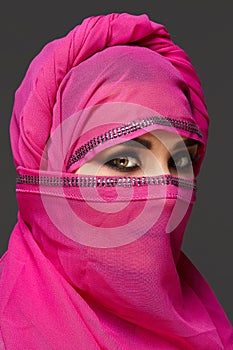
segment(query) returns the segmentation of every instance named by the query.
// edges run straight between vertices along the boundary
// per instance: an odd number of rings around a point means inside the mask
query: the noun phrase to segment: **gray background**
[[[232,302],[233,290],[232,267],[233,260],[232,255],[233,231],[232,192],[232,133],[233,129],[232,116],[232,56],[233,52],[232,45],[233,23],[232,18],[233,2],[193,1],[132,1],[124,2],[118,1],[116,6],[112,1],[42,1],[35,2],[6,2],[1,6],[0,23],[0,91],[1,101],[0,105],[1,179],[0,183],[1,189],[1,227],[0,256],[7,248],[7,243],[12,229],[17,219],[17,205],[15,199],[15,173],[11,154],[8,129],[15,90],[21,81],[31,60],[48,41],[63,36],[71,29],[82,21],[85,17],[113,12],[129,12],[133,14],[147,13],[152,20],[165,24],[173,39],[176,43],[186,50],[201,79],[211,120],[207,157],[203,165],[201,174],[199,178],[199,188],[197,202],[187,229],[183,248],[210,284],[232,323],[233,320],[233,306]]]

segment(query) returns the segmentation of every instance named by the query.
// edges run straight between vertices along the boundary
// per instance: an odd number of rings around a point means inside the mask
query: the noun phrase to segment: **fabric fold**
[[[10,128],[12,150],[17,173],[16,192],[19,210],[17,223],[10,238],[8,250],[0,262],[0,349],[13,350],[65,349],[96,350],[196,349],[233,350],[233,337],[232,326],[209,286],[181,250],[183,237],[196,197],[196,180],[205,154],[209,120],[199,79],[185,52],[173,43],[165,27],[150,20],[146,15],[136,16],[125,13],[114,14],[90,17],[77,26],[64,37],[47,44],[32,62],[21,85],[16,92]],[[178,173],[144,174],[140,176],[121,175],[76,174],[80,168],[108,150],[149,134],[158,140],[173,158],[171,146],[164,135],[171,135],[182,148],[186,140],[192,140],[198,148],[190,176]],[[150,163],[157,161],[149,149],[141,145],[150,153]]]

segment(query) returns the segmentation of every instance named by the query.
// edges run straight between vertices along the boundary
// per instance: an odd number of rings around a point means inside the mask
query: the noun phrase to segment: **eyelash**
[[[111,157],[112,158],[103,165],[115,170],[123,172],[128,172],[133,171],[141,167],[141,162],[137,154],[133,152],[124,152],[126,153],[121,152],[111,156]],[[119,159],[134,159],[132,160],[136,163],[134,164],[136,165],[129,167],[122,166],[122,167],[116,165],[116,161]]]
[[[124,152],[126,153],[121,152],[111,156],[111,159],[108,161],[103,165],[114,170],[122,172],[132,172],[136,170],[141,168],[142,164],[141,161],[138,156],[137,153],[131,152]],[[174,169],[180,171],[185,171],[189,169],[197,159],[196,152],[190,151],[188,149],[189,156],[188,158],[187,151],[180,151],[174,154],[172,158],[171,156],[168,161],[168,165],[169,169]],[[116,164],[116,161],[121,159],[127,159],[132,161],[132,158],[135,164],[136,165],[128,167],[126,166],[120,166]],[[178,166],[178,161],[183,157],[187,159],[187,164],[184,166]]]

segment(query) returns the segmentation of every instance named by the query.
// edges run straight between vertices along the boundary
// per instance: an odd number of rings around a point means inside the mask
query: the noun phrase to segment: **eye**
[[[180,157],[179,157],[176,162],[176,167],[178,168],[182,168],[180,169],[190,167],[192,163],[190,160],[190,157],[189,157],[185,155]]]
[[[185,172],[192,171],[194,161],[196,160],[196,152],[188,151],[190,150],[184,150],[186,151],[182,151],[178,152],[171,157],[168,162],[168,165],[170,169],[181,172]]]
[[[111,157],[111,159],[106,162],[105,162],[104,166],[107,167],[108,167],[117,171],[125,171],[129,172],[139,168],[141,167],[141,163],[137,156],[134,154],[119,154]]]

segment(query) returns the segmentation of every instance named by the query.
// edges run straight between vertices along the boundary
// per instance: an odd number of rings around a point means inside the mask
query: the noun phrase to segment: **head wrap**
[[[16,94],[11,124],[11,142],[17,173],[17,198],[19,206],[18,222],[11,236],[8,250],[1,262],[0,299],[1,349],[8,349],[163,349],[232,349],[232,328],[209,286],[181,250],[182,238],[195,198],[195,178],[185,179],[168,175],[134,178],[130,177],[84,176],[72,174],[75,170],[103,150],[156,129],[166,130],[182,136],[196,139],[199,143],[199,161],[193,171],[196,177],[204,156],[208,130],[208,116],[199,80],[186,54],[172,42],[164,26],[150,21],[146,15],[111,14],[86,19],[63,38],[49,43],[32,62],[24,79]]]

